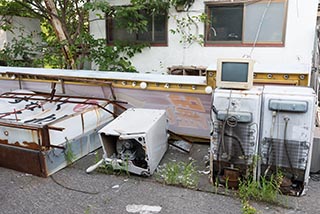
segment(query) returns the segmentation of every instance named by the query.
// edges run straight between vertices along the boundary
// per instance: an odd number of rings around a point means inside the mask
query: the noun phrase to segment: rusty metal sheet
[[[22,128],[18,127],[11,127],[3,125],[0,125],[0,144],[10,145],[12,146],[26,148],[36,150],[40,150],[41,148],[39,134],[39,130],[34,129],[36,130]]]
[[[43,154],[40,151],[14,147],[1,144],[0,145],[0,166],[31,174],[43,177],[47,177],[46,163],[45,162]]]
[[[197,94],[187,93],[156,91],[145,91],[130,89],[124,89],[116,88],[115,93],[118,99],[127,101],[130,107],[159,109],[164,109],[166,110],[169,122],[169,130],[181,135],[203,138],[209,139],[210,129],[210,111],[211,95],[207,94]]]

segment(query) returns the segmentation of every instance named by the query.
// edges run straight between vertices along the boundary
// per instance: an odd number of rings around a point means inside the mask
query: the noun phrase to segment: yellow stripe
[[[172,83],[168,85],[162,82],[161,83],[156,81],[148,82],[144,82],[148,85],[145,89],[141,88],[140,84],[145,81],[133,81],[123,80],[105,79],[83,78],[76,77],[76,80],[70,80],[70,78],[67,80],[63,80],[64,84],[84,85],[89,86],[105,86],[111,83],[113,88],[126,88],[130,89],[151,90],[159,91],[178,92],[205,94],[205,89],[207,86],[216,87],[216,71],[207,71],[206,78],[206,84],[194,84]],[[287,73],[262,73],[256,72],[254,75],[254,84],[280,84],[287,85],[308,86],[309,79],[309,75],[305,73],[285,74]],[[21,81],[39,82],[50,83],[61,83],[58,76],[54,78],[34,75],[21,75],[20,78]],[[3,74],[0,76],[0,80],[8,80],[17,81],[20,79],[14,75],[8,74]]]

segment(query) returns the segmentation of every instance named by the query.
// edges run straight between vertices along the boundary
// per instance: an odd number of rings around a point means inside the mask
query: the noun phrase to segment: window
[[[255,3],[227,4],[207,3],[206,8],[209,21],[206,27],[206,37],[205,39],[206,45],[214,44],[222,44],[241,45],[245,46],[254,44],[259,45],[266,45],[275,46],[284,44],[287,1],[285,0],[278,0],[276,1],[271,1],[270,5],[268,1],[260,1]]]
[[[119,28],[116,23],[116,21],[110,18],[107,21],[107,41],[110,45],[111,44],[115,41],[119,41],[140,42],[147,42],[151,44],[152,45],[158,45],[163,46],[167,45],[167,15],[163,14],[160,14],[156,15],[150,15],[147,19],[148,22],[147,27],[148,30],[146,32],[136,33],[129,33],[126,29],[122,28]]]

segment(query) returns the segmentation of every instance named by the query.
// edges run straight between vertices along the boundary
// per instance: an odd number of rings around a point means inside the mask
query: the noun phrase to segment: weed
[[[252,158],[252,162],[249,167],[248,172],[249,174],[253,174],[253,171],[254,173],[256,166],[257,168],[258,163],[261,158],[259,155],[254,155]]]
[[[174,185],[180,185],[184,187],[191,188],[196,188],[198,184],[198,176],[196,168],[193,161],[189,163],[181,162],[170,162],[168,163],[162,168],[157,172],[157,179],[165,183],[165,184]]]
[[[108,164],[106,164],[103,162],[97,169],[98,172],[106,174],[113,174],[114,170],[112,166]]]
[[[270,203],[277,203],[277,197],[280,193],[281,195],[280,189],[280,185],[282,181],[282,176],[283,175],[279,174],[275,177],[273,174],[268,180],[265,176],[261,176],[260,183],[250,178],[245,181],[240,181],[239,186],[239,194],[241,199],[245,201],[252,199],[260,201],[262,201]]]
[[[130,175],[129,170],[129,161],[127,158],[122,164],[123,169],[122,167],[122,169],[125,173],[128,177]]]
[[[92,206],[88,205],[84,212],[86,214],[90,214],[91,208],[91,207]]]
[[[229,178],[230,177],[226,177],[225,184],[225,191],[226,195],[228,192],[229,184],[228,186]]]
[[[105,204],[109,204],[109,203],[111,200],[111,198],[107,197],[105,199]]]
[[[242,209],[242,214],[256,214],[257,212],[257,211],[254,207],[249,204],[249,201],[245,200],[247,201],[243,201],[242,203],[242,207],[241,211]]]
[[[71,144],[67,138],[66,139],[66,147],[64,153],[65,155],[65,159],[67,163],[67,165],[69,165],[74,161],[76,157],[72,150],[72,148]]]
[[[282,182],[283,176],[281,172],[276,173],[276,177],[273,173],[268,180],[265,176],[261,176],[260,182],[255,181],[255,180],[251,177],[244,181],[239,180],[239,194],[242,204],[242,213],[245,214],[253,214],[257,213],[257,210],[249,204],[249,200],[252,199],[254,200],[277,204],[278,195],[281,194],[280,187],[280,186]]]
[[[98,163],[101,159],[101,158],[98,151],[96,151],[95,154],[95,163]]]
[[[128,170],[128,166],[129,166],[128,160],[126,160],[120,165],[117,164],[119,163],[112,164],[114,163],[106,164],[104,161],[98,168],[98,172],[106,174],[121,175],[125,175],[129,176],[130,174]]]
[[[219,180],[217,176],[214,183],[214,191],[217,195],[218,192],[219,186]]]

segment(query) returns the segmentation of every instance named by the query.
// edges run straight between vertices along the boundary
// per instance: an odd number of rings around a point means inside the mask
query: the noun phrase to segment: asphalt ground
[[[217,194],[211,191],[209,182],[205,179],[200,179],[199,190],[193,190],[180,187],[170,186],[157,182],[154,177],[147,178],[131,175],[107,175],[96,171],[90,174],[85,174],[85,169],[95,162],[95,155],[91,154],[83,158],[72,165],[56,173],[52,176],[48,178],[42,178],[8,169],[0,168],[0,213],[8,214],[11,213],[48,213],[52,214],[59,213],[82,213],[86,214],[101,213],[113,213],[117,214],[128,213],[128,205],[145,205],[161,207],[160,213],[184,214],[205,213],[215,214],[225,213],[236,214],[241,213],[241,202],[235,193],[229,191],[227,195],[222,191]],[[320,213],[320,184],[317,174],[310,181],[306,195],[301,197],[293,197],[285,196],[285,206],[277,206],[264,203],[251,202],[251,205],[257,209],[258,213],[283,213],[287,214],[296,213],[301,214],[308,213]],[[208,147],[207,145],[195,145],[192,149],[191,153],[184,153],[170,147],[161,164],[167,161],[189,160],[196,159],[200,167],[198,171],[204,171],[207,169],[205,165],[205,157]],[[142,213],[158,213],[154,212],[139,212]],[[206,178],[207,174],[201,177]]]

